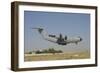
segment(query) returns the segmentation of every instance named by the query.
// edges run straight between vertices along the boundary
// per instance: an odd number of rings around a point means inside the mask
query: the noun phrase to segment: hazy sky
[[[69,13],[53,12],[47,12],[31,11],[24,11],[24,28],[25,26],[24,33],[24,38],[25,40],[24,45],[25,51],[28,51],[42,49],[50,48],[54,47],[54,48],[59,50],[60,49],[64,51],[72,51],[89,50],[90,48],[90,16],[89,14],[75,13]],[[69,38],[71,37],[75,37],[79,36],[83,38],[83,40],[76,45],[77,44],[70,44],[63,46],[44,40],[40,34],[35,30],[30,28],[34,28],[35,27],[40,27],[44,28],[47,32],[51,34],[58,35],[61,33],[64,37],[66,34]]]

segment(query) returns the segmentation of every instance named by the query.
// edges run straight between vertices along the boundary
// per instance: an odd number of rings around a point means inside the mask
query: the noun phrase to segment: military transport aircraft
[[[79,44],[77,43],[82,41],[82,38],[80,37],[68,38],[67,36],[63,37],[61,33],[59,36],[53,35],[48,34],[43,28],[31,28],[34,29],[38,30],[39,34],[41,34],[44,39],[48,41],[56,43],[60,45],[66,45],[72,43]]]

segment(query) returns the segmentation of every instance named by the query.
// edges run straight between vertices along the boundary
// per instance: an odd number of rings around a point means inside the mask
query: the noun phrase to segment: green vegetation
[[[53,53],[51,54],[60,53],[64,52],[60,50],[56,50],[53,48],[48,48],[50,49],[41,50],[43,51],[38,50],[35,52],[36,54],[47,53]]]
[[[39,50],[27,52],[27,54],[32,54],[32,53],[36,54],[40,54],[49,53],[55,54],[56,53],[63,53],[63,51],[61,50],[55,50],[54,48],[51,48],[47,49]]]

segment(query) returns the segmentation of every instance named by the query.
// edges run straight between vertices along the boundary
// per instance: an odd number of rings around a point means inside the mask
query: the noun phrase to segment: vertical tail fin
[[[42,28],[31,28],[34,29],[38,30],[38,31],[44,38],[48,36],[48,33]]]
[[[37,29],[39,33],[42,33],[44,29],[42,28],[31,28],[33,29]]]
[[[56,43],[57,39],[55,39],[51,37],[49,37],[48,33],[42,28],[31,28],[34,29],[38,30],[38,31],[42,36],[44,39],[52,42]]]

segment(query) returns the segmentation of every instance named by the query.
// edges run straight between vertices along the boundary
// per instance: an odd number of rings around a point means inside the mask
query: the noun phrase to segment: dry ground
[[[73,53],[70,52],[66,53],[68,52],[64,53],[58,53],[54,54],[50,53],[46,54],[25,54],[24,57],[24,61],[41,61],[54,60],[60,60],[73,59],[85,59],[90,58],[90,53],[88,52],[73,52],[75,53],[71,52]]]

